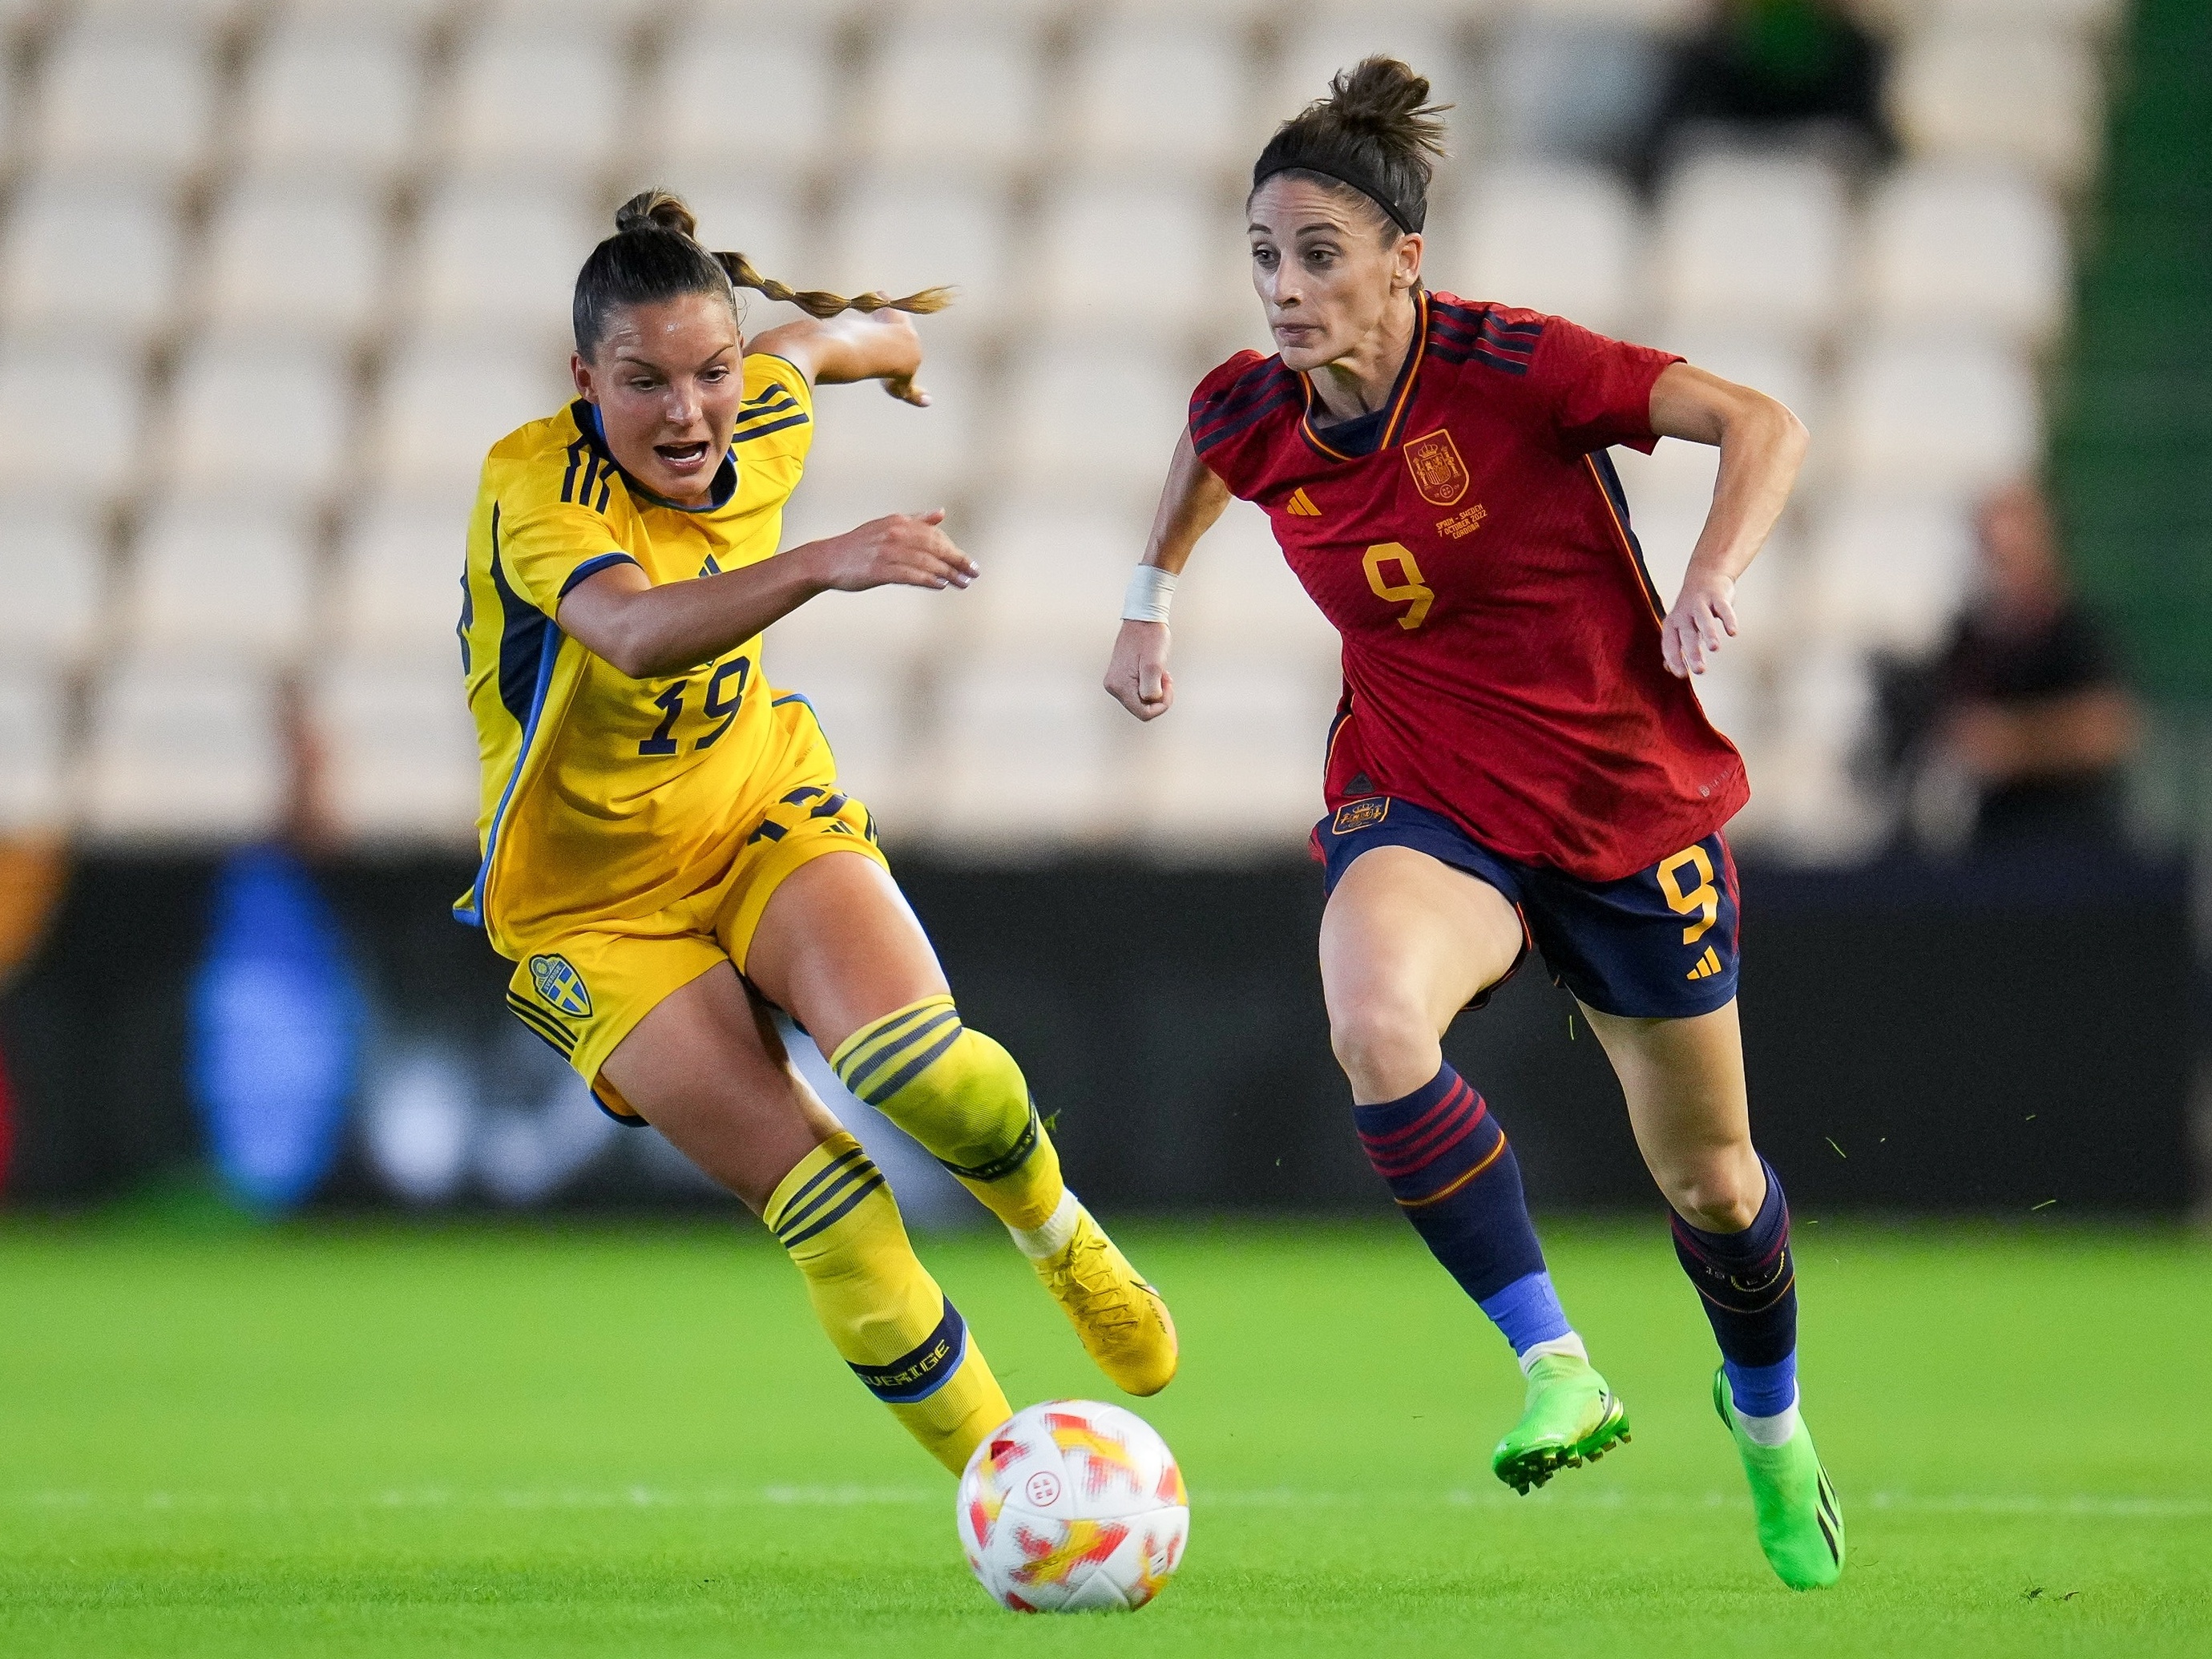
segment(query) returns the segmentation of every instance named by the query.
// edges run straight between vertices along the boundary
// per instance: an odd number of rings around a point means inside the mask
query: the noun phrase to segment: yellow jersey
[[[459,635],[482,766],[479,873],[455,915],[485,928],[502,952],[568,918],[647,916],[708,885],[732,859],[736,833],[758,821],[781,773],[769,764],[779,745],[758,636],[682,674],[632,679],[562,633],[555,619],[562,597],[585,578],[618,562],[635,563],[655,585],[708,575],[767,559],[777,551],[784,505],[799,479],[812,434],[813,389],[799,369],[775,356],[745,358],[742,407],[708,505],[692,510],[663,501],[629,479],[606,447],[593,406],[582,400],[508,434],[489,451],[471,523]]]

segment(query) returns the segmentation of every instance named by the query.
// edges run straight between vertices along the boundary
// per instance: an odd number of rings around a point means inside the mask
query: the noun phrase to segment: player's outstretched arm
[[[825,591],[857,592],[887,585],[966,588],[979,568],[941,530],[942,509],[919,515],[891,515],[825,540],[802,544],[773,558],[720,574],[655,586],[635,563],[614,564],[580,582],[559,604],[558,627],[626,675],[642,679],[684,672],[741,644],[807,600]]]
[[[919,406],[928,406],[930,396],[913,380],[924,358],[920,337],[908,317],[898,310],[885,309],[866,313],[852,311],[824,319],[804,319],[767,331],[746,343],[746,352],[779,356],[793,364],[816,385],[848,384],[880,379],[888,394]]]
[[[1170,641],[1165,608],[1176,578],[1182,571],[1199,538],[1218,520],[1231,499],[1227,486],[1199,459],[1187,430],[1178,441],[1151,532],[1104,680],[1105,690],[1139,720],[1149,720],[1166,712],[1173,702],[1173,682],[1167,667]],[[1141,603],[1143,616],[1133,616]],[[1150,596],[1140,600],[1139,587]]]
[[[1662,654],[1667,670],[1680,678],[1704,672],[1710,656],[1738,631],[1733,605],[1735,582],[1759,551],[1784,508],[1809,441],[1805,427],[1786,406],[1765,395],[1679,362],[1662,372],[1650,393],[1650,423],[1655,433],[1718,447],[1721,453],[1713,503],[1691,558],[1681,590],[1662,628]]]

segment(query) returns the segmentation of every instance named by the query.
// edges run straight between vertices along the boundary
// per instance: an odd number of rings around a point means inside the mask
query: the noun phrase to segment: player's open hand
[[[1125,620],[1122,623],[1104,680],[1104,690],[1139,720],[1151,720],[1170,708],[1174,696],[1172,678],[1167,669],[1170,629],[1166,623]]]
[[[871,522],[843,534],[811,544],[808,550],[815,567],[812,577],[822,590],[859,592],[889,585],[965,589],[980,573],[979,568],[941,529],[945,511],[939,509],[918,515],[894,514]]]
[[[1737,635],[1738,624],[1733,607],[1735,583],[1724,575],[1692,574],[1686,580],[1674,608],[1663,623],[1662,645],[1664,666],[1679,678],[1703,673],[1725,639]]]

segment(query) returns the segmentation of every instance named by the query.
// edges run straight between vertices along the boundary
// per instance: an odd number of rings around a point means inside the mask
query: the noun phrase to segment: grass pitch
[[[2212,1370],[2212,1244],[2170,1233],[1800,1227],[1808,1412],[1844,1498],[1852,1558],[1838,1590],[1802,1596],[1781,1589],[1759,1559],[1730,1444],[1705,1403],[1711,1339],[1657,1222],[1637,1229],[1553,1226],[1548,1242],[1567,1304],[1635,1418],[1634,1444],[1522,1500],[1489,1478],[1486,1450],[1518,1409],[1519,1380],[1501,1344],[1404,1231],[1388,1225],[1120,1229],[1172,1300],[1186,1342],[1183,1376],[1144,1410],[1180,1453],[1194,1493],[1192,1553],[1163,1599],[1134,1617],[1025,1619],[995,1610],[969,1579],[954,1543],[950,1483],[865,1395],[820,1340],[782,1256],[751,1228],[307,1229],[209,1235],[138,1225],[15,1224],[0,1231],[0,1653],[43,1655],[820,1655],[1563,1653],[1583,1656],[2191,1654],[2212,1652],[2212,1427],[2198,1398]],[[1105,1389],[1006,1244],[980,1235],[923,1243],[1018,1401]]]

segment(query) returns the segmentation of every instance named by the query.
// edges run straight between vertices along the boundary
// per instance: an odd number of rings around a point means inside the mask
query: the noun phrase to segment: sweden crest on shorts
[[[586,1018],[592,1013],[589,993],[580,974],[563,957],[555,954],[532,956],[528,965],[537,993],[548,1003],[566,1014]]]

